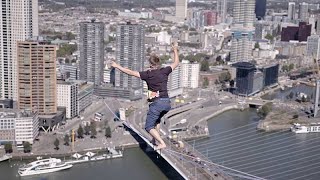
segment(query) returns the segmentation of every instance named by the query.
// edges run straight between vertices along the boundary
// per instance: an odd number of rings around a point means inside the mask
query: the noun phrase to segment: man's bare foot
[[[158,150],[166,148],[166,144],[160,144],[154,149],[157,150]]]

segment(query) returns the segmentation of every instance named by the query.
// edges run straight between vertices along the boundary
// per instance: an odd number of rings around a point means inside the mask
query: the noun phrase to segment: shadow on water
[[[128,130],[132,136],[136,139],[139,144],[140,149],[146,154],[149,158],[161,171],[168,179],[182,180],[184,179],[172,166],[157,153],[149,146],[145,143],[143,139],[130,129],[126,128],[127,132]]]

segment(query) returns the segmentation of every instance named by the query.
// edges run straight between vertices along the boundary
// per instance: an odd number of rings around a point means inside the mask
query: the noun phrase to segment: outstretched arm
[[[172,47],[174,55],[174,62],[170,65],[173,71],[179,64],[179,60],[178,47],[177,43],[172,43]]]
[[[122,67],[121,65],[117,64],[113,61],[112,60],[111,66],[118,69],[123,72],[129,75],[134,76],[140,78],[140,73],[136,71],[131,70],[127,68]]]

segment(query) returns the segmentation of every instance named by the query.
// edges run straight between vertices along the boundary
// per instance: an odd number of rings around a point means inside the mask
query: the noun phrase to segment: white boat
[[[19,168],[18,173],[21,176],[25,176],[41,174],[54,172],[63,170],[71,168],[73,166],[72,164],[68,164],[64,162],[63,163],[60,159],[52,158],[48,158],[50,159],[45,159],[32,162],[23,167]]]
[[[320,132],[320,123],[312,123],[308,126],[304,126],[298,123],[293,123],[295,124],[291,127],[291,131],[296,133],[297,134],[307,133],[314,132]]]

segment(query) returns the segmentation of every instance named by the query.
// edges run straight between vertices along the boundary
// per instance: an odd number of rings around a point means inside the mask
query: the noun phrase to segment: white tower
[[[290,20],[294,20],[295,18],[296,9],[295,6],[295,2],[289,2],[288,7],[288,17]]]
[[[187,16],[187,5],[188,1],[186,0],[176,0],[176,17],[180,18],[184,18],[184,20]]]
[[[0,98],[6,98],[10,99],[17,100],[17,46],[17,41],[25,41],[25,40],[38,35],[38,0],[2,0],[0,4],[1,11],[0,18],[0,80]]]

